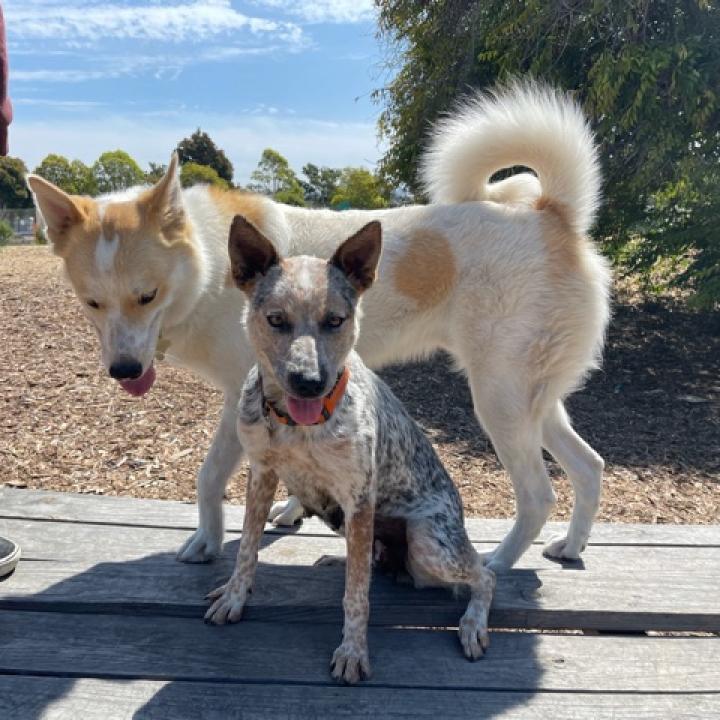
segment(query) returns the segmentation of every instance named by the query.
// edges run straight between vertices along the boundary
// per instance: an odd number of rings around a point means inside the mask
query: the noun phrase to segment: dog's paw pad
[[[331,662],[331,671],[332,677],[339,681],[349,684],[355,684],[361,680],[370,679],[371,673],[367,649],[362,649],[354,645],[343,643],[334,652]]]

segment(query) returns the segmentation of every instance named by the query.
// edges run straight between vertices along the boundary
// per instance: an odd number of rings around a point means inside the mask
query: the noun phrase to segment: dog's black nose
[[[298,372],[288,374],[288,383],[293,395],[302,398],[316,398],[322,394],[326,384],[327,376],[324,372],[320,372],[320,378],[310,378]]]
[[[142,374],[142,364],[135,359],[123,357],[118,359],[112,363],[109,369],[109,373],[112,378],[117,380],[134,379],[139,378]]]

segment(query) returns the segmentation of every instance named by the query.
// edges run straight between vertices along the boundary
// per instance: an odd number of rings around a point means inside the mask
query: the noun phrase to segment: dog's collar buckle
[[[350,375],[349,369],[345,367],[338,377],[337,381],[332,389],[323,399],[323,404],[320,417],[317,422],[313,423],[311,427],[326,423],[330,418],[344,395]],[[263,412],[265,417],[272,416],[278,423],[293,427],[299,425],[289,415],[276,408],[263,394]]]

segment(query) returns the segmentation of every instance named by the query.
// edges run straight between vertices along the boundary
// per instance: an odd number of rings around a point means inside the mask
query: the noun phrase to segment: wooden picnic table
[[[177,502],[89,496],[0,488],[0,533],[21,543],[24,555],[15,573],[0,583],[0,716],[3,720],[115,718],[434,718],[593,718],[720,718],[720,638],[707,633],[720,633],[720,527],[597,524],[582,564],[558,564],[542,557],[540,540],[528,551],[516,569],[500,576],[490,622],[491,646],[484,660],[471,664],[463,656],[454,630],[465,603],[445,590],[416,590],[376,575],[372,582],[370,645],[373,679],[352,688],[332,683],[328,663],[341,635],[343,568],[312,566],[323,554],[344,554],[344,541],[313,519],[290,531],[266,528],[256,583],[242,623],[220,628],[203,624],[204,595],[228,577],[236,554],[244,509],[227,507],[228,535],[222,559],[206,566],[176,563],[173,555],[197,521],[195,507]],[[468,520],[469,535],[480,551],[493,546],[509,528],[509,520]],[[564,527],[550,523],[542,539]]]

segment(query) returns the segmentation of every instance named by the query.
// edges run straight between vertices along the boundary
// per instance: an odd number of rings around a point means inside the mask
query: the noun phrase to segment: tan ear
[[[26,181],[34,197],[36,206],[40,213],[47,227],[47,234],[53,245],[56,253],[62,254],[67,243],[68,231],[76,224],[82,221],[84,217],[83,211],[74,198],[53,184],[38,175],[28,175]]]
[[[241,215],[235,215],[229,233],[228,247],[231,265],[231,274],[237,287],[246,292],[251,291],[257,279],[268,272],[271,267],[279,263],[280,259],[278,254],[270,240],[263,235],[254,225]]]
[[[382,242],[381,237],[381,225],[379,221],[372,221],[348,239],[337,249],[329,263],[342,271],[356,290],[361,293],[368,289],[374,282],[381,251]]]
[[[166,173],[155,185],[140,196],[139,203],[146,208],[148,213],[155,215],[158,219],[162,230],[169,231],[179,229],[184,225],[185,217],[182,195],[182,189],[178,169],[178,154],[173,151]]]

